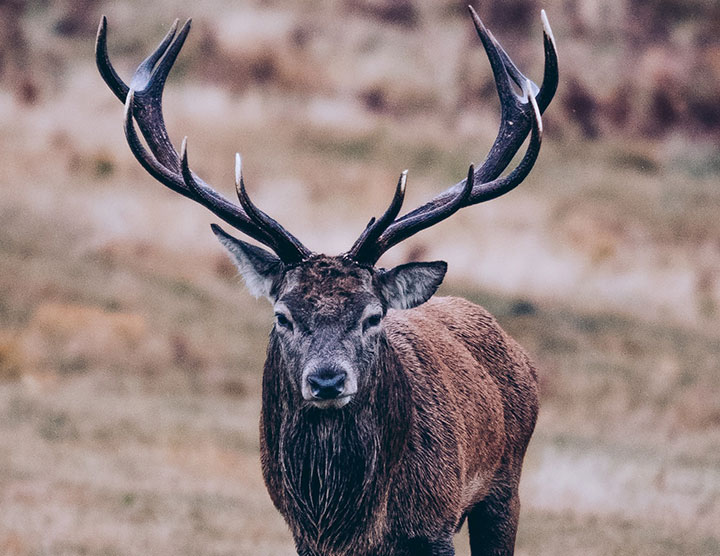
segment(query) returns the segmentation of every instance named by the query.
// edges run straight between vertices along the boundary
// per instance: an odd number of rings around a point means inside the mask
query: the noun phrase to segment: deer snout
[[[338,398],[344,393],[347,374],[345,371],[336,367],[329,366],[321,368],[307,376],[307,382],[313,398],[320,400],[332,400]]]
[[[338,357],[327,357],[311,361],[307,364],[302,375],[301,384],[302,398],[317,408],[340,408],[349,403],[358,390],[357,377],[357,372],[351,364]]]

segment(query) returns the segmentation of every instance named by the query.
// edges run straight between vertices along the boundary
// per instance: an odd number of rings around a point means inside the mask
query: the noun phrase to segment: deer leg
[[[514,555],[514,549],[520,505],[518,496],[516,492],[506,498],[489,498],[476,505],[468,515],[468,523],[471,551],[472,556],[510,556]]]

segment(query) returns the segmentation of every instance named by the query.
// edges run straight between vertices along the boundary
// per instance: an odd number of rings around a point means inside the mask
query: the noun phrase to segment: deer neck
[[[282,478],[282,486],[294,520],[292,527],[330,553],[359,538],[368,539],[369,545],[379,538],[384,528],[386,508],[393,470],[405,446],[410,425],[410,388],[394,353],[387,341],[383,340],[376,368],[368,370],[377,379],[369,391],[341,409],[322,409],[285,403],[275,422],[277,428],[277,459]],[[285,390],[280,397],[292,395]]]

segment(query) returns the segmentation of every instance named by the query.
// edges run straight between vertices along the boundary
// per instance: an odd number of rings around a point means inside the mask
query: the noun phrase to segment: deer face
[[[378,368],[377,362],[383,330],[383,320],[389,308],[406,309],[419,305],[431,297],[443,279],[446,269],[445,262],[413,263],[386,270],[363,265],[344,257],[314,256],[298,264],[286,267],[274,256],[259,248],[240,241],[219,231],[218,237],[231,254],[252,294],[265,296],[273,303],[275,323],[272,333],[291,384],[291,391],[305,402],[320,408],[341,408],[357,396],[362,397],[371,391]]]

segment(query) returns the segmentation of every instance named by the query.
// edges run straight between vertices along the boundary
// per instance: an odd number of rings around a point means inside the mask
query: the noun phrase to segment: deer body
[[[261,440],[263,471],[271,497],[293,531],[300,554],[327,555],[449,554],[452,536],[468,514],[477,535],[484,524],[486,542],[472,554],[511,554],[516,524],[518,507],[517,490],[523,456],[535,424],[538,402],[535,370],[523,351],[482,308],[458,298],[434,298],[418,308],[387,313],[375,389],[338,411],[286,406],[281,400],[292,399],[271,339],[270,352],[264,371]]]
[[[190,20],[178,31],[176,23],[157,48],[139,66],[128,86],[119,76],[108,59],[106,18],[102,19],[97,36],[96,59],[102,78],[125,105],[124,130],[131,150],[143,167],[162,184],[210,209],[215,215],[275,252],[236,239],[212,224],[213,231],[234,260],[251,293],[271,301],[275,315],[263,377],[261,432],[261,455],[264,478],[272,500],[290,527],[300,556],[452,556],[452,536],[467,517],[472,555],[512,555],[519,513],[518,487],[523,457],[536,421],[538,402],[536,372],[523,351],[482,308],[457,298],[432,298],[448,270],[444,261],[407,263],[388,270],[374,266],[384,252],[408,237],[447,218],[460,209],[506,194],[526,178],[538,155],[542,137],[542,114],[554,96],[558,82],[556,47],[544,12],[545,73],[540,88],[525,77],[470,7],[473,22],[490,61],[501,103],[502,118],[497,138],[479,169],[471,165],[466,178],[417,208],[399,217],[405,193],[407,172],[402,173],[390,205],[378,219],[373,218],[347,253],[337,256],[316,255],[251,201],[244,186],[240,158],[236,155],[236,189],[239,207],[212,188],[190,169],[185,140],[178,154],[169,137],[161,110],[164,82],[190,30]],[[502,174],[529,135],[528,145],[520,163],[506,175]]]

